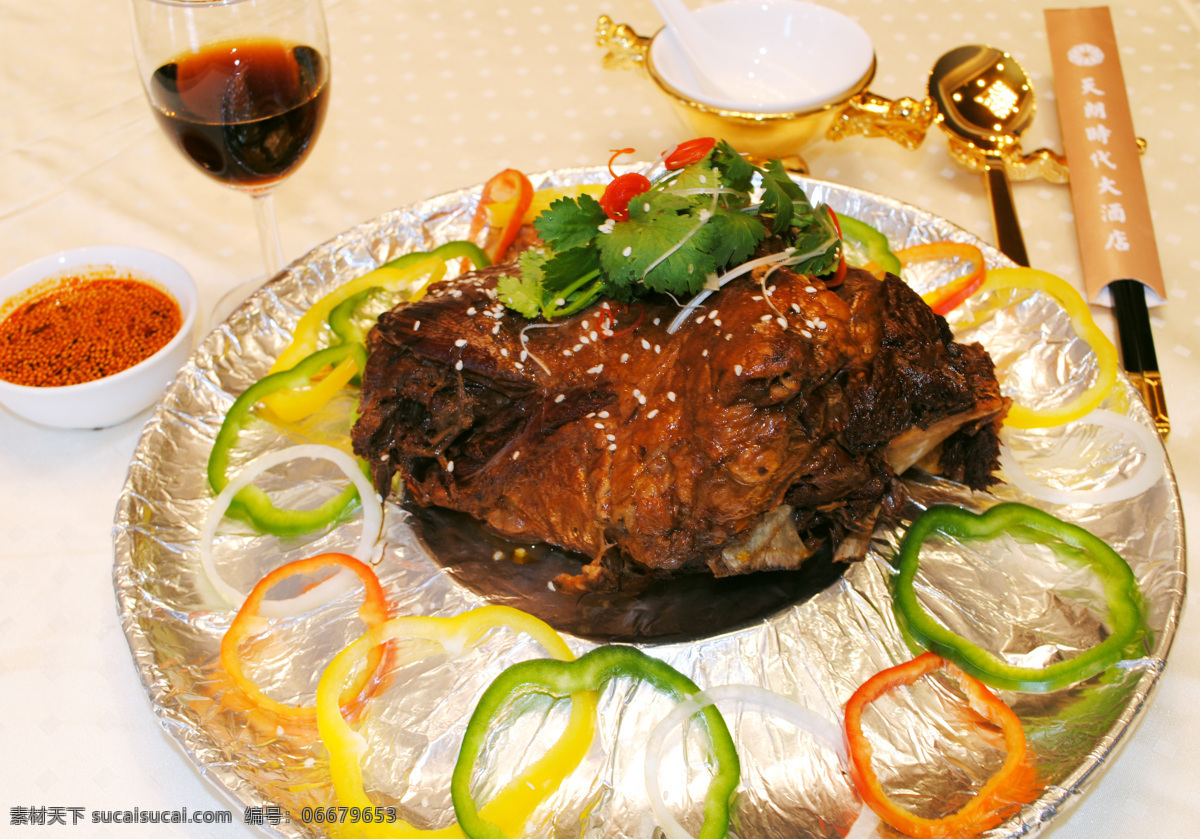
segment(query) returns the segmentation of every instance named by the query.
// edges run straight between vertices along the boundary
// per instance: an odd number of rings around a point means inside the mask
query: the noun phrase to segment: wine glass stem
[[[268,278],[274,277],[283,267],[283,253],[274,209],[273,192],[269,190],[251,196]]]

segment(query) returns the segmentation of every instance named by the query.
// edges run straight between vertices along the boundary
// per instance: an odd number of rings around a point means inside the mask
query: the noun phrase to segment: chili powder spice
[[[144,360],[166,345],[183,325],[179,304],[167,293],[147,283],[127,277],[73,277],[49,286],[15,307],[0,320],[0,379],[22,386],[53,387],[83,383],[118,373]]]

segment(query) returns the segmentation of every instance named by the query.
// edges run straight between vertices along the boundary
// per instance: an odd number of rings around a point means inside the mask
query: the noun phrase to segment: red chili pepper
[[[616,221],[627,221],[630,216],[628,206],[631,199],[651,189],[651,182],[647,177],[639,173],[628,173],[618,177],[609,184],[600,199],[599,204],[608,217]]]
[[[612,328],[616,319],[613,307],[622,312],[626,311],[628,307],[619,303],[612,304],[606,302],[600,306],[601,336],[606,339],[622,336],[634,330],[640,325],[645,313],[644,307],[639,304],[634,304],[638,310],[638,315],[634,323],[618,331],[614,332]]]
[[[830,288],[840,286],[844,280],[847,269],[847,265],[845,255],[845,245],[840,243],[842,236],[841,227],[836,212],[827,205],[824,206],[833,222],[839,241],[839,262],[836,270],[832,278],[826,281],[826,286]]]
[[[639,173],[629,173],[617,176],[613,168],[613,163],[618,156],[635,152],[633,148],[613,150],[608,166],[613,179],[599,200],[600,206],[608,217],[616,221],[627,221],[629,217],[628,204],[632,198],[649,190],[652,184],[647,177]]]
[[[633,331],[639,326],[643,319],[645,314],[645,308],[639,304],[633,304],[637,306],[638,312],[637,318],[631,325],[620,330],[605,336],[610,338],[619,337],[627,334]]]
[[[485,185],[471,223],[468,238],[474,240],[479,232],[486,226],[487,208],[489,204],[517,199],[512,214],[497,239],[483,249],[493,264],[498,262],[514,241],[532,201],[534,191],[531,183],[524,173],[511,168],[502,171],[490,179]],[[464,271],[467,266],[464,259]]]
[[[663,163],[666,169],[671,170],[681,169],[704,158],[713,148],[716,143],[716,139],[711,137],[700,137],[680,143],[669,151],[663,153]]]
[[[630,148],[611,150],[611,156],[608,165],[610,175],[614,180],[618,177],[613,169],[613,164],[617,157],[624,154],[632,154],[636,152],[635,148],[630,147]]]

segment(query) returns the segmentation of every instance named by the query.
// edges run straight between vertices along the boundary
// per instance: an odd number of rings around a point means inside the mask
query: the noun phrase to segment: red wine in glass
[[[329,102],[330,62],[329,37],[320,0],[131,0],[136,64],[155,117],[172,143],[192,164],[218,182],[250,195],[268,279],[278,274],[285,263],[274,211],[273,189],[297,170],[310,154],[320,133]],[[224,292],[213,309],[213,322],[220,322],[262,281],[258,276]]]
[[[328,105],[328,75],[320,51],[304,45],[293,45],[267,38],[217,42],[159,67],[150,77],[148,90],[158,122],[190,161],[212,177],[228,185],[243,189],[267,188],[280,181],[305,160],[322,125]]]

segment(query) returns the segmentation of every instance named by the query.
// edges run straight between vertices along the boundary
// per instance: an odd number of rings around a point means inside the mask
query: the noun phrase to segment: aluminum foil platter
[[[1057,505],[1029,497],[1006,482],[981,495],[913,469],[905,477],[910,501],[895,517],[879,522],[867,560],[849,568],[815,565],[806,576],[768,575],[736,581],[734,593],[709,583],[622,602],[571,601],[545,587],[567,557],[531,550],[526,565],[493,559],[513,552],[453,516],[417,515],[389,502],[377,569],[396,615],[452,615],[492,601],[522,607],[557,625],[578,654],[605,639],[630,640],[689,675],[701,688],[745,682],[783,693],[835,721],[847,697],[871,674],[910,657],[890,605],[891,558],[906,527],[927,504],[946,501],[981,510],[1000,500],[1023,500],[1086,528],[1110,543],[1134,567],[1153,635],[1140,657],[1078,687],[1046,695],[1003,693],[1026,727],[1043,792],[988,836],[1030,836],[1067,813],[1134,729],[1166,663],[1185,595],[1184,525],[1174,477],[1164,457],[1160,477],[1142,494],[1119,503]],[[219,664],[219,644],[233,617],[210,586],[199,561],[199,533],[213,499],[204,473],[213,438],[235,397],[265,373],[309,305],[337,286],[402,253],[465,236],[480,192],[478,186],[424,201],[352,228],[293,263],[208,335],[168,389],[144,430],[116,511],[114,583],[122,626],[155,714],[201,775],[239,807],[278,808],[281,818],[258,829],[271,836],[325,837],[328,826],[299,819],[303,807],[336,804],[326,754],[315,729],[285,729],[238,704]],[[367,744],[362,766],[371,798],[420,828],[438,828],[453,822],[449,780],[463,727],[481,691],[507,665],[542,653],[535,643],[502,632],[466,655],[428,659],[391,680],[358,727]],[[1101,598],[1087,572],[1072,571],[1037,551],[977,550],[961,545],[939,548],[922,568],[921,590],[949,595],[938,617],[1016,663],[1091,646],[1103,634]],[[671,702],[624,680],[609,686],[601,699],[596,739],[584,762],[534,814],[527,835],[542,837],[656,837],[641,772],[644,744]],[[859,805],[835,758],[769,716],[723,707],[744,766],[734,819],[736,837],[843,835]],[[948,788],[985,778],[1003,757],[999,749],[982,749],[978,725],[945,723],[951,703],[935,689],[895,700],[897,711],[873,722],[877,763],[893,797],[928,811]],[[1058,306],[1034,295],[996,310],[964,309],[958,341],[981,341],[993,356],[1005,392],[1028,404],[1067,398],[1088,386],[1095,364]],[[1146,458],[1120,434],[1078,422],[1056,430],[1006,432],[1011,451],[1036,460],[1042,480],[1059,488],[1094,489],[1110,486]],[[287,636],[287,654],[270,657],[251,672],[260,686],[278,700],[309,704],[324,664],[362,631],[353,594],[274,628]],[[358,540],[357,519],[325,532],[282,542],[223,522],[213,550],[221,575],[244,590],[282,562],[332,550],[352,552]],[[946,239],[979,244],[991,265],[1010,264],[999,253],[946,221],[885,197],[800,178],[812,202],[824,202],[885,230],[895,247]],[[497,734],[476,782],[479,796],[539,755],[564,722],[570,702],[550,703]],[[353,398],[347,395],[295,428],[255,423],[240,438],[239,462],[301,441],[347,446]],[[702,753],[691,741],[662,767],[669,804],[694,832],[708,776]],[[327,491],[335,474],[308,465],[270,475],[297,506]],[[1103,407],[1153,428],[1133,388],[1123,376]],[[607,181],[606,168],[556,170],[532,177],[536,186]],[[921,768],[946,765],[963,774],[946,781]],[[906,278],[921,292],[940,282],[918,272]]]

